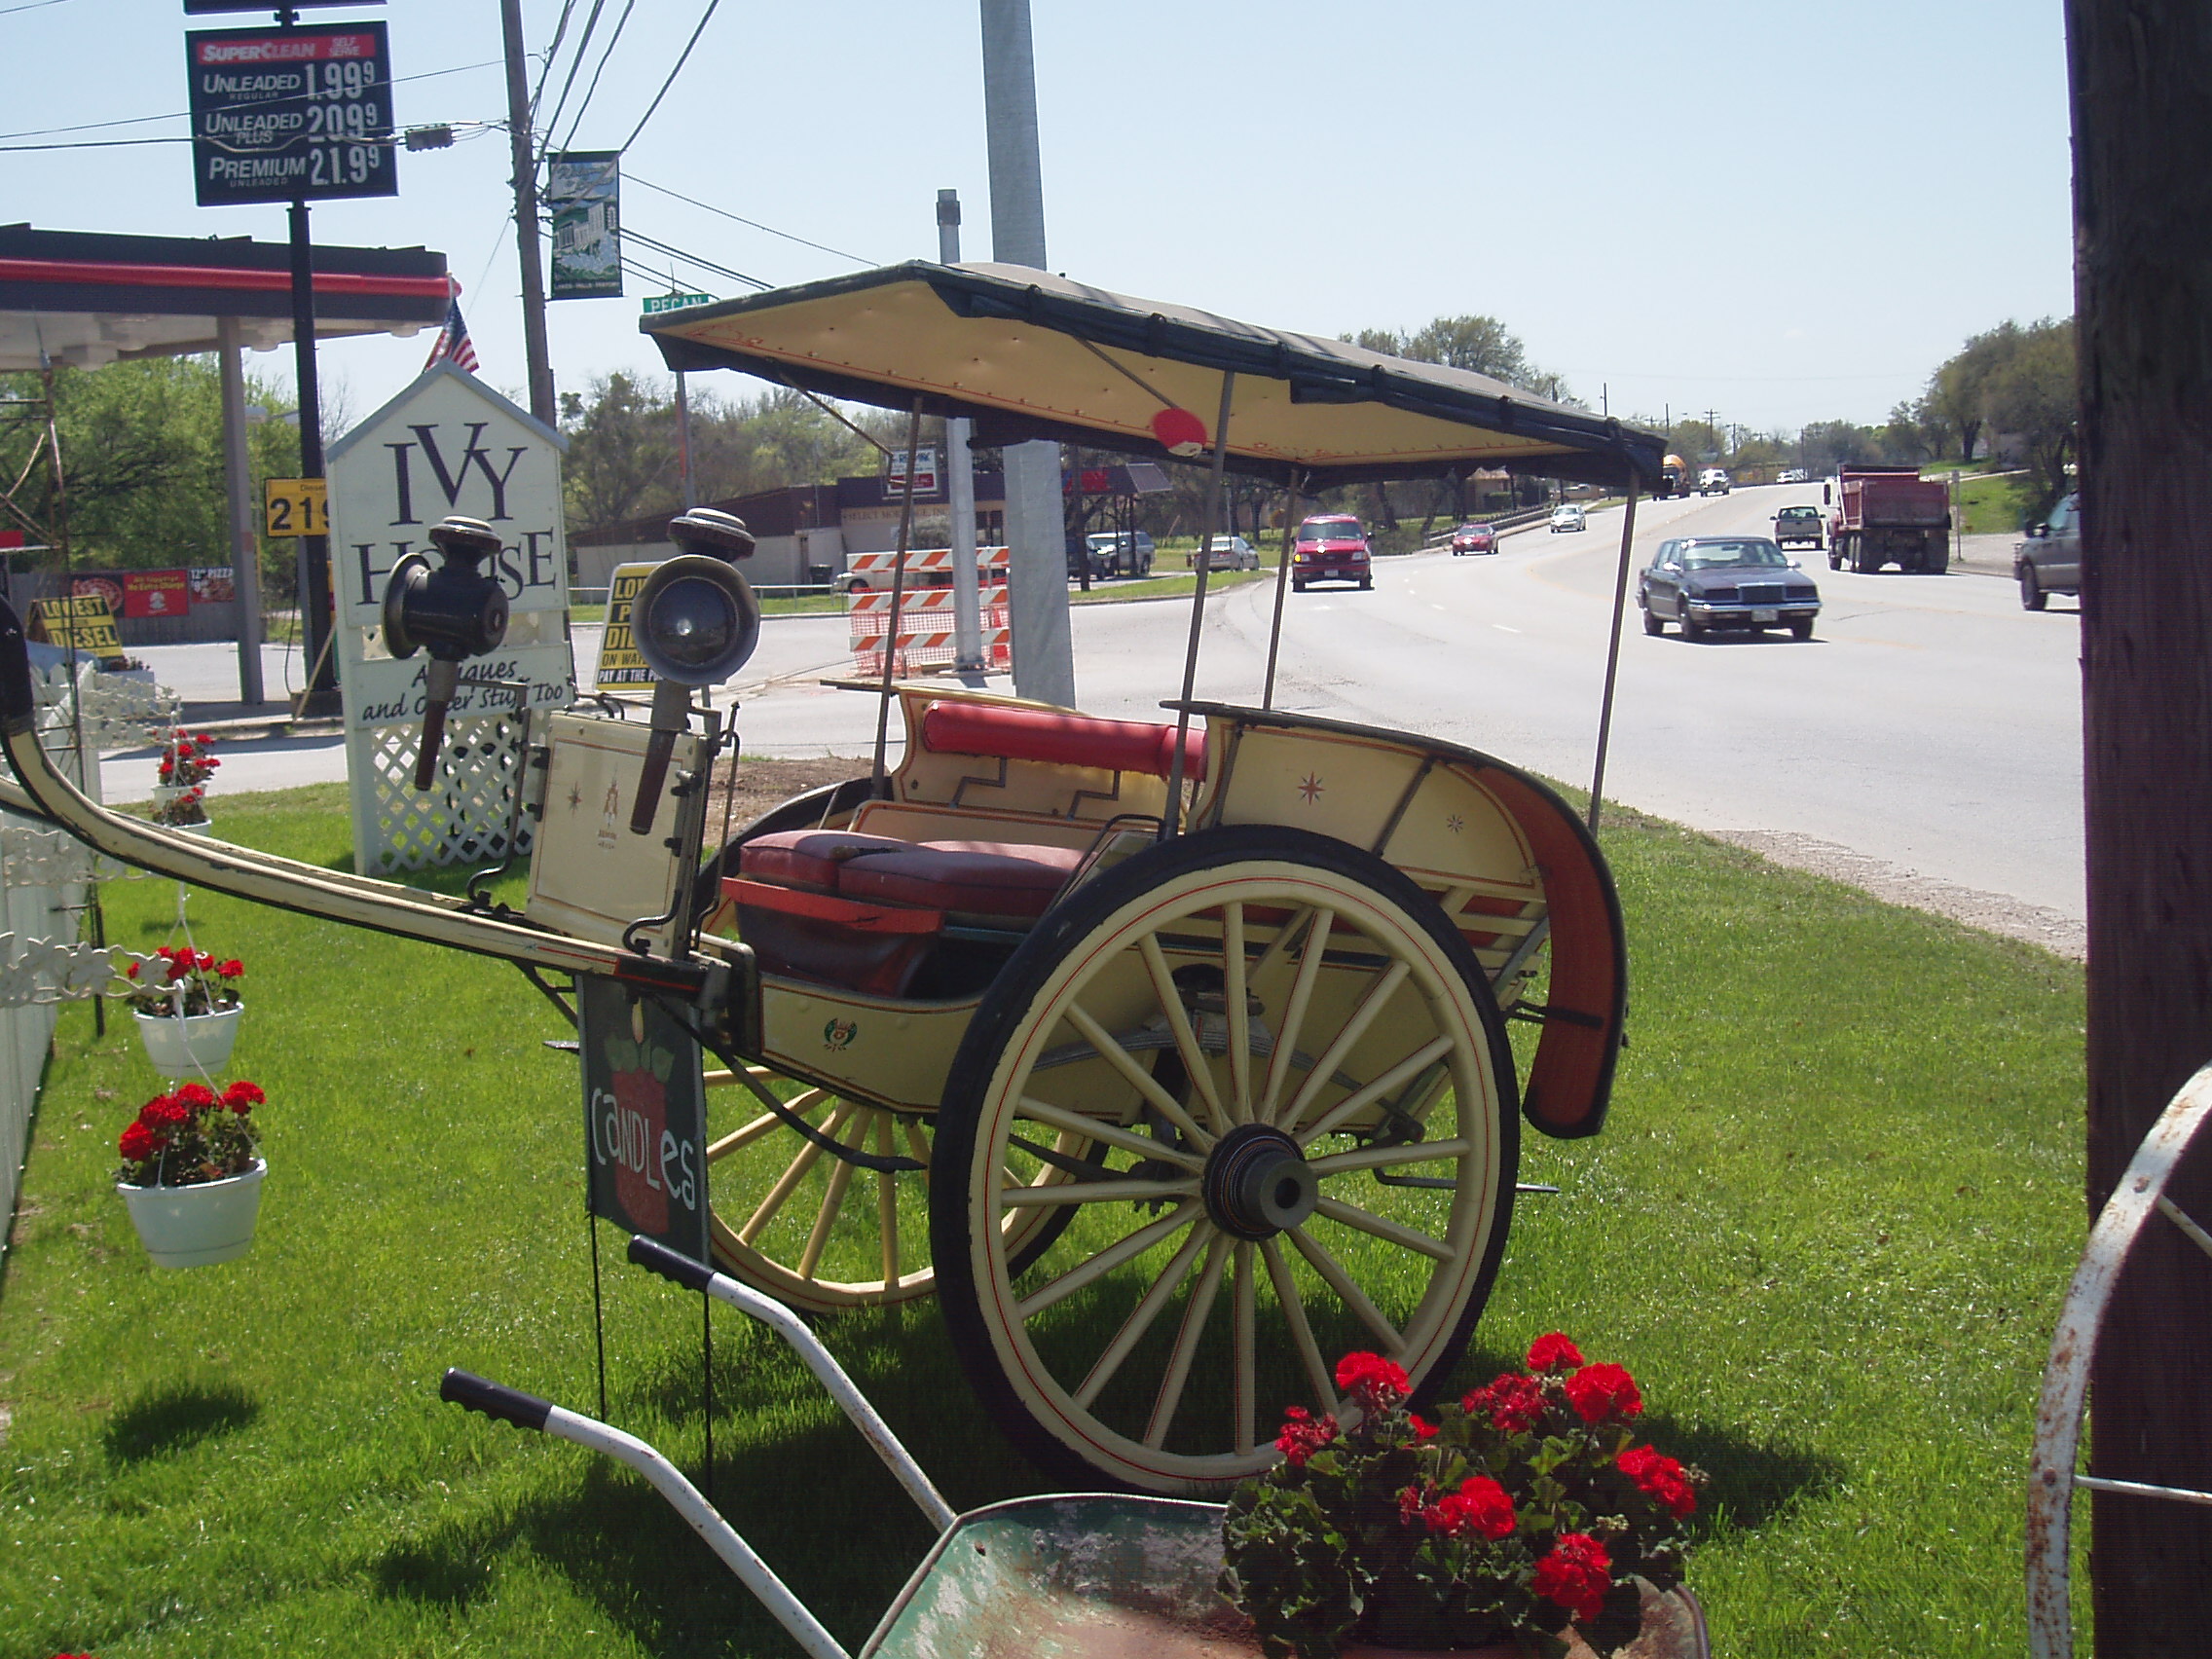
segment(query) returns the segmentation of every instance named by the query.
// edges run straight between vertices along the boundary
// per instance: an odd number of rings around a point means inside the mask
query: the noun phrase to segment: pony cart
[[[1052,1476],[1181,1497],[1213,1495],[1267,1464],[1284,1407],[1338,1408],[1328,1360],[1348,1346],[1382,1350],[1422,1385],[1441,1387],[1485,1305],[1515,1203],[1520,1121],[1555,1137],[1596,1133],[1604,1117],[1625,1004],[1625,940],[1610,875],[1584,824],[1540,780],[1477,750],[1273,708],[1274,649],[1256,704],[1199,701],[1194,688],[1208,561],[1199,561],[1189,649],[1171,724],[1109,719],[935,681],[880,684],[906,740],[897,763],[792,801],[733,834],[708,834],[710,781],[736,750],[722,711],[694,697],[742,664],[757,633],[743,526],[704,512],[678,522],[688,551],[658,570],[634,610],[636,637],[661,676],[649,720],[571,710],[532,729],[522,809],[536,814],[529,901],[522,909],[300,865],[116,816],[78,793],[40,749],[19,623],[0,612],[0,735],[20,784],[0,793],[114,857],[217,891],[514,962],[559,1004],[596,979],[656,1004],[716,1056],[706,1164],[716,1266],[804,1314],[937,1296],[977,1395]],[[1029,271],[915,264],[667,315],[650,326],[672,367],[736,366],[800,390],[974,421],[979,444],[1063,437],[1128,451],[1151,449],[1161,411],[1212,410],[1213,501],[1230,467],[1272,479],[1297,495],[1351,481],[1510,468],[1635,487],[1660,470],[1657,441],[1476,376],[1111,295]],[[498,642],[482,525],[441,526],[442,570],[404,560],[385,605],[389,645],[431,656],[421,785],[436,777],[440,689]]]

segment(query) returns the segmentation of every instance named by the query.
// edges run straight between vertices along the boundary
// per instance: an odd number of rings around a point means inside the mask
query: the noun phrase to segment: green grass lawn
[[[203,895],[191,907],[202,945],[247,961],[247,1012],[234,1072],[263,1083],[270,1175],[255,1247],[240,1263],[179,1273],[149,1268],[111,1185],[116,1132],[157,1085],[130,1032],[63,1011],[0,1296],[0,1657],[186,1655],[786,1655],[791,1644],[643,1483],[584,1453],[437,1403],[438,1373],[455,1363],[592,1411],[596,1390],[574,1062],[540,1047],[563,1023],[515,974],[483,962]],[[2021,1485],[2044,1349],[2082,1234],[2082,979],[2074,965],[1788,870],[1659,823],[1617,814],[1604,836],[1628,910],[1634,976],[1631,1031],[1605,1133],[1570,1144],[1525,1133],[1522,1177],[1566,1189],[1522,1200],[1496,1291],[1461,1378],[1480,1382],[1553,1327],[1638,1374],[1658,1443],[1712,1470],[1691,1574],[1726,1656],[2012,1654],[2020,1651]],[[843,1641],[857,1646],[929,1542],[924,1524],[793,1359],[726,1311],[715,1321],[716,1481],[722,1507]],[[973,1404],[932,1306],[829,1320],[823,1333],[959,1508],[1039,1488]],[[602,1234],[610,1416],[695,1469],[702,1452],[697,1303],[621,1264],[619,1239]],[[226,836],[336,864],[348,843],[342,788],[224,800]],[[142,950],[165,939],[174,887],[148,879],[106,888],[110,938]]]
[[[2031,488],[2030,475],[2022,471],[1993,475],[1963,477],[1958,488],[1958,497],[1965,534],[2020,534]]]

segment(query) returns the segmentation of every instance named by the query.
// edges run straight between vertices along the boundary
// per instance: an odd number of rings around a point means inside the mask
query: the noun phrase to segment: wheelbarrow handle
[[[551,1402],[458,1368],[447,1369],[440,1386],[440,1399],[527,1430],[543,1431],[554,1409]]]
[[[848,1653],[705,1497],[652,1445],[600,1421],[462,1370],[449,1368],[440,1386],[441,1398],[525,1428],[538,1430],[608,1456],[629,1466],[653,1486],[700,1537],[753,1592],[811,1659],[851,1659]]]
[[[909,1453],[812,1330],[793,1311],[768,1296],[643,1236],[633,1235],[628,1249],[629,1260],[687,1289],[700,1291],[740,1310],[777,1332],[796,1352],[940,1533],[951,1526],[957,1516]]]

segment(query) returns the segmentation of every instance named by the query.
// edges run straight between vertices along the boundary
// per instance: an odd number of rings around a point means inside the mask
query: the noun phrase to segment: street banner
[[[634,643],[631,614],[636,596],[656,566],[651,563],[630,563],[616,567],[611,573],[603,638],[594,679],[594,689],[605,690],[652,685],[653,675]]]
[[[694,1261],[707,1263],[709,1231],[702,1049],[697,1039],[650,994],[605,977],[578,975],[575,981],[587,1138],[589,1211],[631,1234],[643,1235]]]
[[[381,20],[331,26],[194,31],[186,33],[196,200],[200,205],[386,197],[397,195],[387,28]]]
[[[546,201],[552,223],[552,253],[549,298],[554,300],[620,296],[623,291],[619,225],[619,152],[569,152],[549,158]]]
[[[106,659],[120,659],[125,656],[113,614],[104,596],[97,594],[81,594],[64,599],[44,599],[32,601],[28,629],[30,639],[60,646],[74,645],[78,651]]]
[[[124,598],[123,615],[128,618],[154,618],[183,616],[189,608],[189,577],[186,569],[128,571],[123,574]]]

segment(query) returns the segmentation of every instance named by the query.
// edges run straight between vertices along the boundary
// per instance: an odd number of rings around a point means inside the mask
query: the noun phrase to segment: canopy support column
[[[886,759],[889,711],[892,703],[902,614],[904,574],[911,532],[917,448],[922,416],[921,403],[917,397],[910,414],[905,445],[904,488],[897,535],[888,629],[884,639],[880,697],[872,763],[873,793],[879,798],[890,797]]]
[[[1599,727],[1587,823],[1593,834],[1599,827],[1603,788],[1616,681],[1636,515],[1641,480],[1632,470],[1626,499]]]
[[[1299,467],[1290,470],[1285,505],[1285,518],[1267,655],[1262,703],[1263,709],[1272,709],[1274,688],[1285,595],[1292,568],[1298,519],[1298,503],[1304,480]]]
[[[240,701],[250,709],[265,701],[261,657],[262,625],[258,562],[258,538],[251,499],[251,481],[246,427],[241,333],[237,317],[218,317],[217,325],[228,530],[233,571],[233,585],[240,617],[238,642]]]
[[[1171,761],[1168,794],[1162,819],[1161,839],[1166,839],[1179,832],[1185,769],[1185,743],[1190,721],[1189,705],[1194,695],[1196,670],[1200,647],[1213,541],[1222,517],[1229,429],[1235,378],[1234,371],[1224,371],[1218,410],[1205,518],[1199,544],[1191,618],[1177,718],[1176,740]]]

